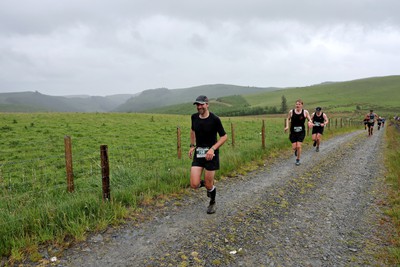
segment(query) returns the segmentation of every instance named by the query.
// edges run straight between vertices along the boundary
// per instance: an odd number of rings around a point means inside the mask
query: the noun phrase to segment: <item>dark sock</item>
[[[214,189],[213,187],[212,191],[207,191],[207,196],[210,197],[210,204],[214,204],[215,203],[216,193],[216,188],[214,185]]]

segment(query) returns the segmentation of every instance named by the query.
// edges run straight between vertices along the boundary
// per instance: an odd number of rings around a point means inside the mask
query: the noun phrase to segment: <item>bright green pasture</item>
[[[102,229],[109,225],[121,222],[130,215],[130,210],[137,209],[140,203],[159,196],[176,193],[189,186],[190,160],[187,156],[189,145],[190,115],[123,114],[109,113],[42,113],[26,114],[4,113],[0,115],[0,255],[10,255],[17,260],[23,257],[25,249],[35,247],[39,244],[50,241],[63,243],[67,236],[79,240],[84,239],[88,232]],[[221,118],[230,140],[221,148],[221,169],[217,174],[217,178],[233,175],[255,163],[260,165],[267,156],[290,148],[287,134],[283,133],[283,117],[275,118],[257,117]],[[111,202],[102,202],[102,179],[100,161],[100,145],[107,145],[110,167]],[[67,194],[64,137],[70,135],[72,143],[74,183],[75,191]],[[178,158],[177,144],[178,126],[181,133],[182,157]],[[262,149],[262,125],[263,119],[265,124],[266,149]],[[333,129],[326,129],[326,135],[333,133]],[[232,145],[232,132],[236,137]],[[310,142],[311,137],[307,137],[306,142]]]

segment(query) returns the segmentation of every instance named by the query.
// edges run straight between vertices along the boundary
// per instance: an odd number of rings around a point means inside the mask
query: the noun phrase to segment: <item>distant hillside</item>
[[[282,96],[284,95],[290,108],[294,107],[296,99],[301,98],[304,102],[305,108],[313,111],[315,107],[320,106],[325,110],[331,112],[352,112],[358,110],[367,111],[365,110],[373,109],[378,113],[400,112],[400,75],[394,76],[374,77],[349,81],[330,83],[326,83],[305,87],[287,88],[277,92],[264,93],[248,95],[243,96],[252,107],[259,106],[263,106],[280,105]]]
[[[206,95],[210,98],[216,98],[224,96],[239,95],[274,91],[280,89],[271,87],[267,88],[230,85],[225,84],[217,84],[213,85],[205,85],[181,89],[172,89],[172,90],[164,88],[148,90],[144,91],[137,96],[133,97],[124,104],[113,111],[122,112],[137,112],[155,109],[157,108],[193,101],[200,94]]]
[[[304,107],[313,112],[316,106],[321,106],[325,112],[356,112],[361,113],[373,108],[378,113],[387,114],[400,113],[400,76],[387,76],[385,77],[375,77],[342,82],[327,82],[316,85],[304,87],[289,88],[277,90],[272,90],[268,92],[243,94],[239,97],[226,97],[214,98],[210,100],[210,110],[211,110],[222,116],[232,116],[245,113],[247,114],[256,113],[259,111],[265,114],[276,111],[280,111],[282,100],[282,95],[286,97],[288,108],[294,108],[295,101],[300,98],[304,101]],[[190,100],[185,103],[146,110],[143,112],[152,113],[179,114],[190,114],[196,111]]]
[[[20,92],[16,93],[0,93],[0,112],[109,112],[125,102],[134,95],[115,95],[103,97],[99,96],[51,96],[42,94],[38,92]]]
[[[50,96],[36,92],[8,93],[0,93],[0,112],[139,112],[154,113],[187,114],[195,112],[192,102],[197,96],[203,94],[208,96],[210,100],[210,109],[222,116],[230,116],[277,113],[281,110],[282,95],[286,98],[288,107],[293,108],[296,99],[300,98],[304,101],[306,109],[313,111],[316,106],[321,106],[326,112],[363,112],[372,108],[378,113],[399,113],[400,104],[400,76],[386,76],[369,78],[340,82],[327,82],[311,86],[294,88],[252,87],[221,84],[199,86],[182,89],[168,89],[164,88],[147,90],[135,95],[126,94],[106,96]]]
[[[244,94],[264,92],[278,90],[278,88],[266,88],[250,87],[230,85],[224,85],[206,85],[182,89],[166,89],[166,88],[146,90],[138,94],[122,94],[106,96],[105,97],[99,96],[77,95],[73,96],[50,96],[36,92],[0,93],[0,112],[139,112],[145,110],[191,101],[200,94],[204,94],[210,97],[217,97],[237,94],[239,95]]]
[[[220,116],[244,116],[251,115],[272,114],[276,114],[280,112],[279,107],[275,106],[256,107],[252,107],[246,100],[244,96],[240,95],[232,95],[234,96],[229,96],[214,98],[209,98],[209,103],[212,111],[216,113]],[[163,107],[145,111],[142,111],[148,113],[169,114],[190,114],[196,112],[196,110],[193,106],[193,101],[185,103]]]
[[[6,93],[0,94],[0,110],[3,111],[33,112],[38,111],[67,111],[71,108],[62,97],[56,97],[52,96],[44,95],[38,92],[23,92],[19,93]]]

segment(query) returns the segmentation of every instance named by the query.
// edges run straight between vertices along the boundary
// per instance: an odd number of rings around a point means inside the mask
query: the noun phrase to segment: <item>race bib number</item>
[[[374,119],[371,119],[367,122],[371,123],[374,123]]]
[[[206,156],[207,151],[208,153],[209,148],[197,147],[196,150],[196,154],[197,158],[205,158]]]
[[[319,122],[314,122],[314,126],[321,126],[321,123]]]
[[[294,132],[301,132],[302,130],[302,126],[296,126],[298,127],[294,127]]]

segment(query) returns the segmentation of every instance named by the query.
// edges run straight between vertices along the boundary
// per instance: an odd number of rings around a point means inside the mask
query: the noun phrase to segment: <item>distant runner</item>
[[[319,152],[319,149],[324,129],[324,128],[328,123],[329,121],[327,116],[325,113],[321,112],[322,108],[321,107],[317,107],[315,112],[311,115],[312,123],[313,123],[312,134],[313,146],[316,147],[316,152]]]
[[[378,126],[378,130],[380,130],[382,123],[382,117],[379,116],[378,120],[377,121]]]
[[[365,119],[366,119],[368,123],[367,122],[368,132],[368,136],[372,136],[373,134],[373,129],[374,125],[378,118],[378,115],[371,110],[370,111],[370,112],[366,114]]]
[[[296,165],[298,166],[300,165],[301,147],[302,143],[304,140],[306,132],[305,127],[305,121],[307,117],[309,123],[309,127],[312,127],[313,125],[308,111],[303,109],[303,102],[300,98],[296,101],[296,105],[295,109],[290,110],[286,122],[286,126],[284,130],[286,133],[289,128],[289,121],[290,123],[290,134],[289,138],[292,144],[292,148],[296,157]]]

